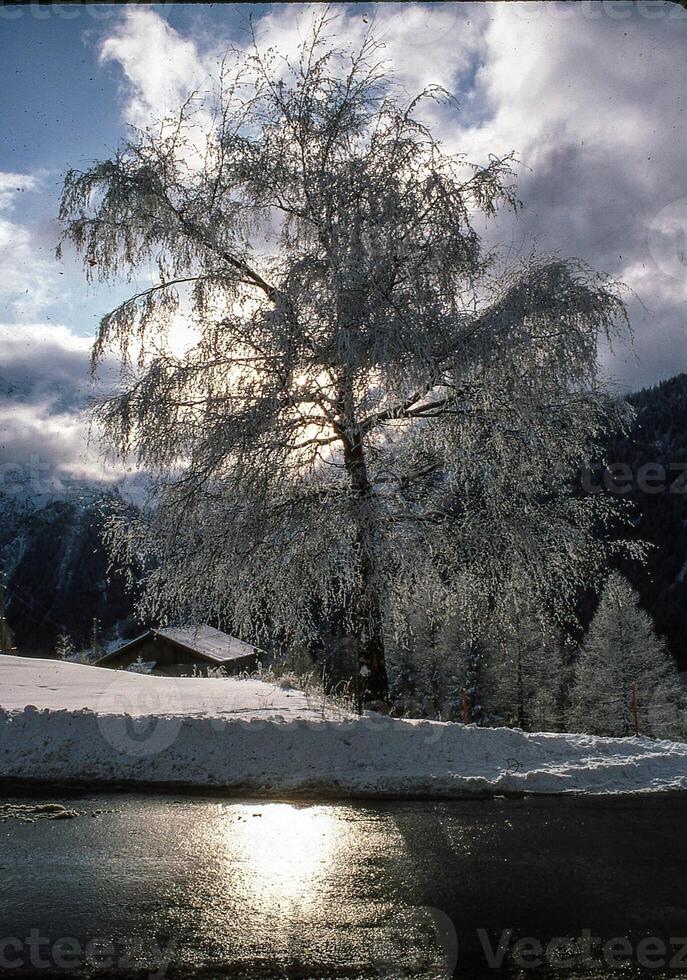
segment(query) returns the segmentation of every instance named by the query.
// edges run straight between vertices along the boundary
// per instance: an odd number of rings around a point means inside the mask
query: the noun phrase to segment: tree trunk
[[[360,585],[359,594],[353,597],[353,613],[356,632],[356,643],[358,655],[360,701],[378,701],[387,702],[389,694],[385,655],[381,605],[371,563],[365,553],[365,547],[363,543],[360,564]]]
[[[364,702],[377,701],[388,702],[389,693],[384,644],[382,607],[374,564],[374,492],[368,477],[361,434],[357,434],[344,440],[344,463],[354,493],[355,505],[355,542],[357,549],[358,571],[358,587],[352,596],[353,646],[357,652],[358,678],[357,684],[359,708]]]

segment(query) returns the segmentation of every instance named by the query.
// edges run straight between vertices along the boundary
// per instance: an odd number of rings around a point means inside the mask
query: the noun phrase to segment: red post
[[[469,707],[467,691],[463,689],[463,722],[465,725],[469,725]]]
[[[632,697],[631,704],[636,736],[640,734],[638,718],[637,686],[634,681],[631,685],[631,695]]]

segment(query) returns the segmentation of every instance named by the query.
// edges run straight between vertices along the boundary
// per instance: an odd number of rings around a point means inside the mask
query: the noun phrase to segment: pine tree
[[[451,613],[441,621],[441,610],[432,606],[431,590],[425,591],[423,604],[408,614],[403,646],[394,650],[392,658],[393,694],[405,705],[417,705],[424,716],[463,721],[463,694],[467,695],[468,721],[481,725],[509,725],[532,731],[559,731],[563,726],[566,671],[564,654],[565,636],[531,600],[512,601],[510,591],[496,604],[489,603],[475,581],[462,577],[456,584]]]
[[[4,571],[0,571],[0,654],[10,654],[14,652],[14,636],[10,628],[5,615],[5,607],[6,577]]]
[[[608,579],[576,664],[571,694],[570,727],[575,731],[626,737],[635,733],[631,696],[632,684],[637,685],[639,727],[642,734],[660,737],[679,737],[681,733],[681,690],[675,666],[662,640],[656,635],[651,617],[639,607],[639,597],[624,577],[614,572]]]
[[[464,686],[460,693],[465,693],[467,700],[468,723],[484,724],[489,717],[488,710],[489,668],[485,646],[478,640],[473,638],[466,641],[463,645],[461,651],[464,668]],[[454,711],[457,698],[453,695]]]
[[[563,652],[564,634],[551,623],[543,610],[536,609],[530,602],[501,604],[495,613],[489,646],[491,660],[495,663],[494,688],[491,706],[492,721],[521,728],[528,731],[556,731],[562,729],[565,676]]]
[[[445,695],[447,716],[455,720],[464,721],[464,697],[467,701],[467,721],[481,725],[489,722],[492,688],[492,665],[489,646],[485,641],[485,624],[488,614],[488,607],[482,595],[475,591],[474,583],[463,577],[457,584],[457,592],[451,612],[443,625],[439,635],[439,652],[446,665],[446,691]]]
[[[412,717],[421,717],[421,680],[420,671],[415,653],[406,643],[390,644],[389,652],[390,670],[389,674],[390,684],[390,695],[395,713]]]
[[[70,660],[75,655],[76,649],[70,636],[65,633],[61,633],[57,638],[54,654],[57,659],[64,660]]]
[[[445,719],[451,714],[448,703],[450,683],[448,675],[448,663],[439,641],[440,629],[428,609],[421,606],[411,608],[406,612],[403,628],[395,643],[389,645],[390,669],[390,688],[395,705],[401,713],[417,717],[440,718]]]
[[[463,720],[463,691],[467,689],[477,717],[480,713],[481,693],[478,664],[472,661],[468,653],[475,648],[475,641],[466,626],[466,617],[454,614],[442,621],[440,610],[432,608],[431,595],[425,594],[423,603],[406,611],[403,628],[395,643],[389,644],[390,678],[392,698],[399,712],[417,717],[438,718],[444,720]]]

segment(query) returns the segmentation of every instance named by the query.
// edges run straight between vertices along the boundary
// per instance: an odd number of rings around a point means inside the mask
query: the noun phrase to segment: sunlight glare
[[[236,807],[237,816],[226,828],[226,857],[233,870],[240,869],[246,890],[255,902],[269,905],[298,902],[301,906],[317,892],[317,882],[329,872],[342,845],[342,826],[333,817],[329,809],[322,806],[298,807],[283,802],[263,805]]]

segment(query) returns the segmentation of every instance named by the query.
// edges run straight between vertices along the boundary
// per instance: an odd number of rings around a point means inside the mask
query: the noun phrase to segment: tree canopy
[[[65,237],[84,257],[86,273],[108,279],[156,270],[157,280],[103,318],[93,352],[95,366],[112,349],[121,357],[121,386],[98,407],[98,417],[113,451],[134,458],[155,477],[154,499],[139,522],[127,517],[111,530],[118,558],[146,566],[142,602],[150,615],[223,619],[258,640],[268,633],[294,643],[314,636],[322,617],[338,617],[342,635],[355,645],[367,691],[376,697],[387,695],[384,642],[400,603],[432,591],[432,608],[445,609],[454,598],[457,573],[487,596],[508,576],[561,599],[593,568],[602,551],[596,532],[609,501],[570,494],[574,474],[609,421],[610,404],[598,382],[599,341],[624,326],[624,308],[617,286],[580,262],[532,257],[509,270],[481,241],[474,220],[516,206],[513,155],[474,163],[446,149],[421,119],[428,99],[451,107],[451,96],[436,87],[404,102],[373,36],[354,51],[336,43],[326,14],[316,21],[296,63],[257,48],[228,55],[210,97],[190,96],[177,115],[133,133],[112,159],[66,175],[60,214]],[[191,323],[197,341],[181,354],[167,340],[171,324]]]

